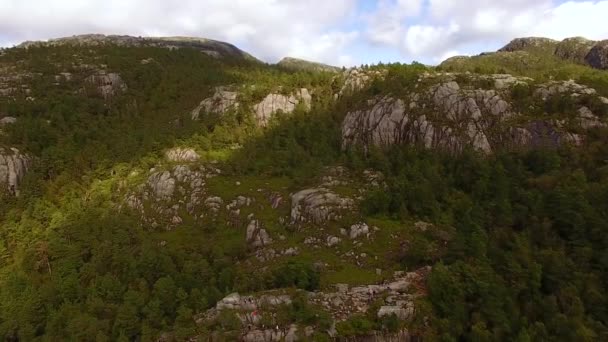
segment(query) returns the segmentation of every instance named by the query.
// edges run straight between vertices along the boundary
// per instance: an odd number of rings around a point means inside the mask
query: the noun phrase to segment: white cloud
[[[429,0],[424,8],[413,7],[421,15],[411,19],[398,11],[401,0],[394,0],[390,2],[384,1],[368,19],[367,36],[370,42],[399,49],[406,59],[419,59],[429,62],[435,62],[439,57],[448,56],[454,51],[467,51],[471,53],[479,53],[478,49],[483,46],[497,47],[516,37],[535,36],[543,36],[558,39],[575,36],[584,36],[591,39],[608,39],[608,26],[605,21],[608,16],[608,0],[592,1],[571,1],[560,4],[551,0],[468,0],[464,2],[460,0]]]
[[[227,41],[246,48],[255,55],[265,60],[274,61],[284,56],[294,54],[298,57],[329,62],[335,62],[344,59],[344,51],[357,35],[356,31],[343,32],[336,26],[354,16],[357,4],[356,0],[229,0],[182,0],[178,1],[144,0],[0,0],[0,44],[26,40],[36,40],[87,33],[123,34],[138,35],[181,35],[205,37]]]

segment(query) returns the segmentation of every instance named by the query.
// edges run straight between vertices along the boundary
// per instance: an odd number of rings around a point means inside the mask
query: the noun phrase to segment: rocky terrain
[[[10,341],[48,340],[217,341],[329,341],[509,340],[593,340],[601,335],[605,318],[602,269],[605,265],[606,131],[608,127],[608,80],[605,44],[574,37],[561,42],[538,38],[516,39],[496,53],[453,58],[436,67],[397,64],[345,69],[289,58],[275,65],[264,64],[230,44],[204,39],[85,35],[40,42],[27,42],[0,55],[0,200],[0,337]]]
[[[342,141],[344,148],[356,144],[383,146],[402,144],[416,144],[427,148],[440,149],[456,153],[468,147],[490,154],[494,149],[527,148],[543,145],[557,145],[565,143],[582,144],[585,134],[578,134],[583,130],[606,124],[584,104],[583,98],[591,97],[596,99],[602,114],[608,110],[608,99],[597,95],[595,90],[569,81],[530,85],[534,80],[527,78],[517,78],[510,75],[493,75],[480,77],[460,74],[466,82],[485,81],[486,89],[460,84],[456,81],[459,75],[450,74],[426,75],[417,80],[420,84],[432,78],[433,82],[424,92],[417,91],[400,98],[381,96],[369,100],[365,109],[348,113],[342,124]],[[554,96],[566,96],[580,103],[566,120],[560,119],[547,120],[519,113],[512,98],[512,87],[532,87],[533,97],[540,105]]]

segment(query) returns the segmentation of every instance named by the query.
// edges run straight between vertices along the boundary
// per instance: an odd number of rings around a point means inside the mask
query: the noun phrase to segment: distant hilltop
[[[546,55],[552,55],[560,59],[589,66],[596,69],[608,70],[608,40],[596,41],[591,40],[581,37],[575,37],[569,38],[559,41],[547,38],[537,37],[527,37],[514,39],[502,48],[498,50],[498,53],[518,52],[525,52],[538,53]]]
[[[81,45],[88,45],[95,46],[107,44],[112,44],[120,46],[139,47],[148,46],[174,49],[183,48],[191,48],[199,50],[204,53],[217,58],[241,58],[252,61],[258,61],[255,57],[231,44],[224,42],[204,38],[190,37],[138,37],[123,35],[85,34],[53,39],[46,41],[27,41],[17,46],[19,48],[26,48],[42,46]]]

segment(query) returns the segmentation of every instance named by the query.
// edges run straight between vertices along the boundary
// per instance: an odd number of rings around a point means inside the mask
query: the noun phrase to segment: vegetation
[[[210,326],[197,325],[194,318],[232,291],[251,292],[287,288],[318,290],[338,282],[353,283],[380,279],[374,269],[410,270],[427,265],[433,266],[426,285],[428,296],[419,300],[428,322],[416,318],[407,328],[430,340],[535,340],[591,341],[608,340],[608,130],[596,128],[583,148],[507,152],[486,156],[468,150],[459,157],[400,145],[384,151],[342,151],[339,125],[349,108],[379,94],[407,92],[421,73],[433,70],[420,64],[371,67],[386,69],[386,80],[373,83],[358,96],[333,100],[336,75],[319,72],[296,72],[242,60],[217,60],[195,51],[104,46],[96,48],[67,47],[12,49],[0,57],[0,66],[17,64],[22,71],[41,75],[31,87],[32,100],[1,98],[0,111],[19,119],[0,136],[1,145],[15,146],[38,158],[22,185],[20,197],[0,196],[0,337],[10,341],[153,341],[167,331],[177,340],[222,330],[229,340],[241,324],[229,311]],[[334,252],[309,250],[265,270],[249,253],[242,233],[222,221],[186,222],[172,232],[143,226],[139,217],[122,208],[129,181],[162,164],[162,151],[173,146],[193,146],[206,162],[217,161],[225,174],[208,181],[208,187],[228,200],[246,191],[261,204],[266,198],[255,190],[261,187],[287,195],[294,190],[317,182],[327,165],[344,165],[353,176],[369,169],[383,172],[387,189],[367,192],[356,217],[347,217],[342,224],[364,220],[380,227],[376,239],[361,249],[377,259],[362,266],[337,258]],[[533,57],[526,66],[501,54],[473,58],[462,65],[443,64],[439,69],[487,73],[506,72],[546,79],[571,77],[608,94],[608,74],[578,65]],[[288,93],[303,86],[316,91],[311,113],[298,109],[290,116],[277,116],[265,130],[255,126],[245,108],[272,90]],[[205,115],[201,121],[191,121],[189,111],[222,84],[243,88],[242,109],[220,118]],[[82,81],[95,69],[77,67],[87,64],[119,72],[129,90],[109,101],[82,91]],[[308,305],[304,297],[295,297],[293,305],[281,308],[276,320],[287,323],[296,322],[317,327],[316,340],[323,340],[332,320],[321,309]],[[342,336],[360,336],[375,330],[394,333],[404,326],[391,316],[379,320],[372,311],[337,324],[336,328]],[[274,236],[288,236],[276,245],[302,244],[305,234],[277,222],[288,214],[282,207],[271,211],[260,205],[246,209],[265,220]],[[511,93],[517,108],[530,108],[531,88],[520,86]],[[548,114],[568,112],[573,100],[554,99],[542,110]],[[437,230],[419,232],[412,223],[421,220],[433,223]],[[56,86],[54,75],[68,70],[74,79]],[[322,228],[339,235],[340,224],[329,224]],[[367,184],[354,176],[352,193]],[[329,270],[318,269],[313,263],[318,260],[331,264]],[[408,240],[410,249],[404,250],[398,243]]]

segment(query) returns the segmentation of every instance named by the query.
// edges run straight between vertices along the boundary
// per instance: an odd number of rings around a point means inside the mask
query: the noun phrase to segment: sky
[[[419,61],[428,64],[436,64],[451,56],[476,54],[487,51],[494,51],[516,37],[541,36],[556,39],[578,36],[596,40],[608,39],[608,0],[580,1],[548,0],[0,0],[0,46],[9,47],[27,40],[40,40],[88,33],[121,34],[140,36],[196,36],[229,42],[265,61],[273,63],[286,56],[296,57],[341,66],[395,62]]]

